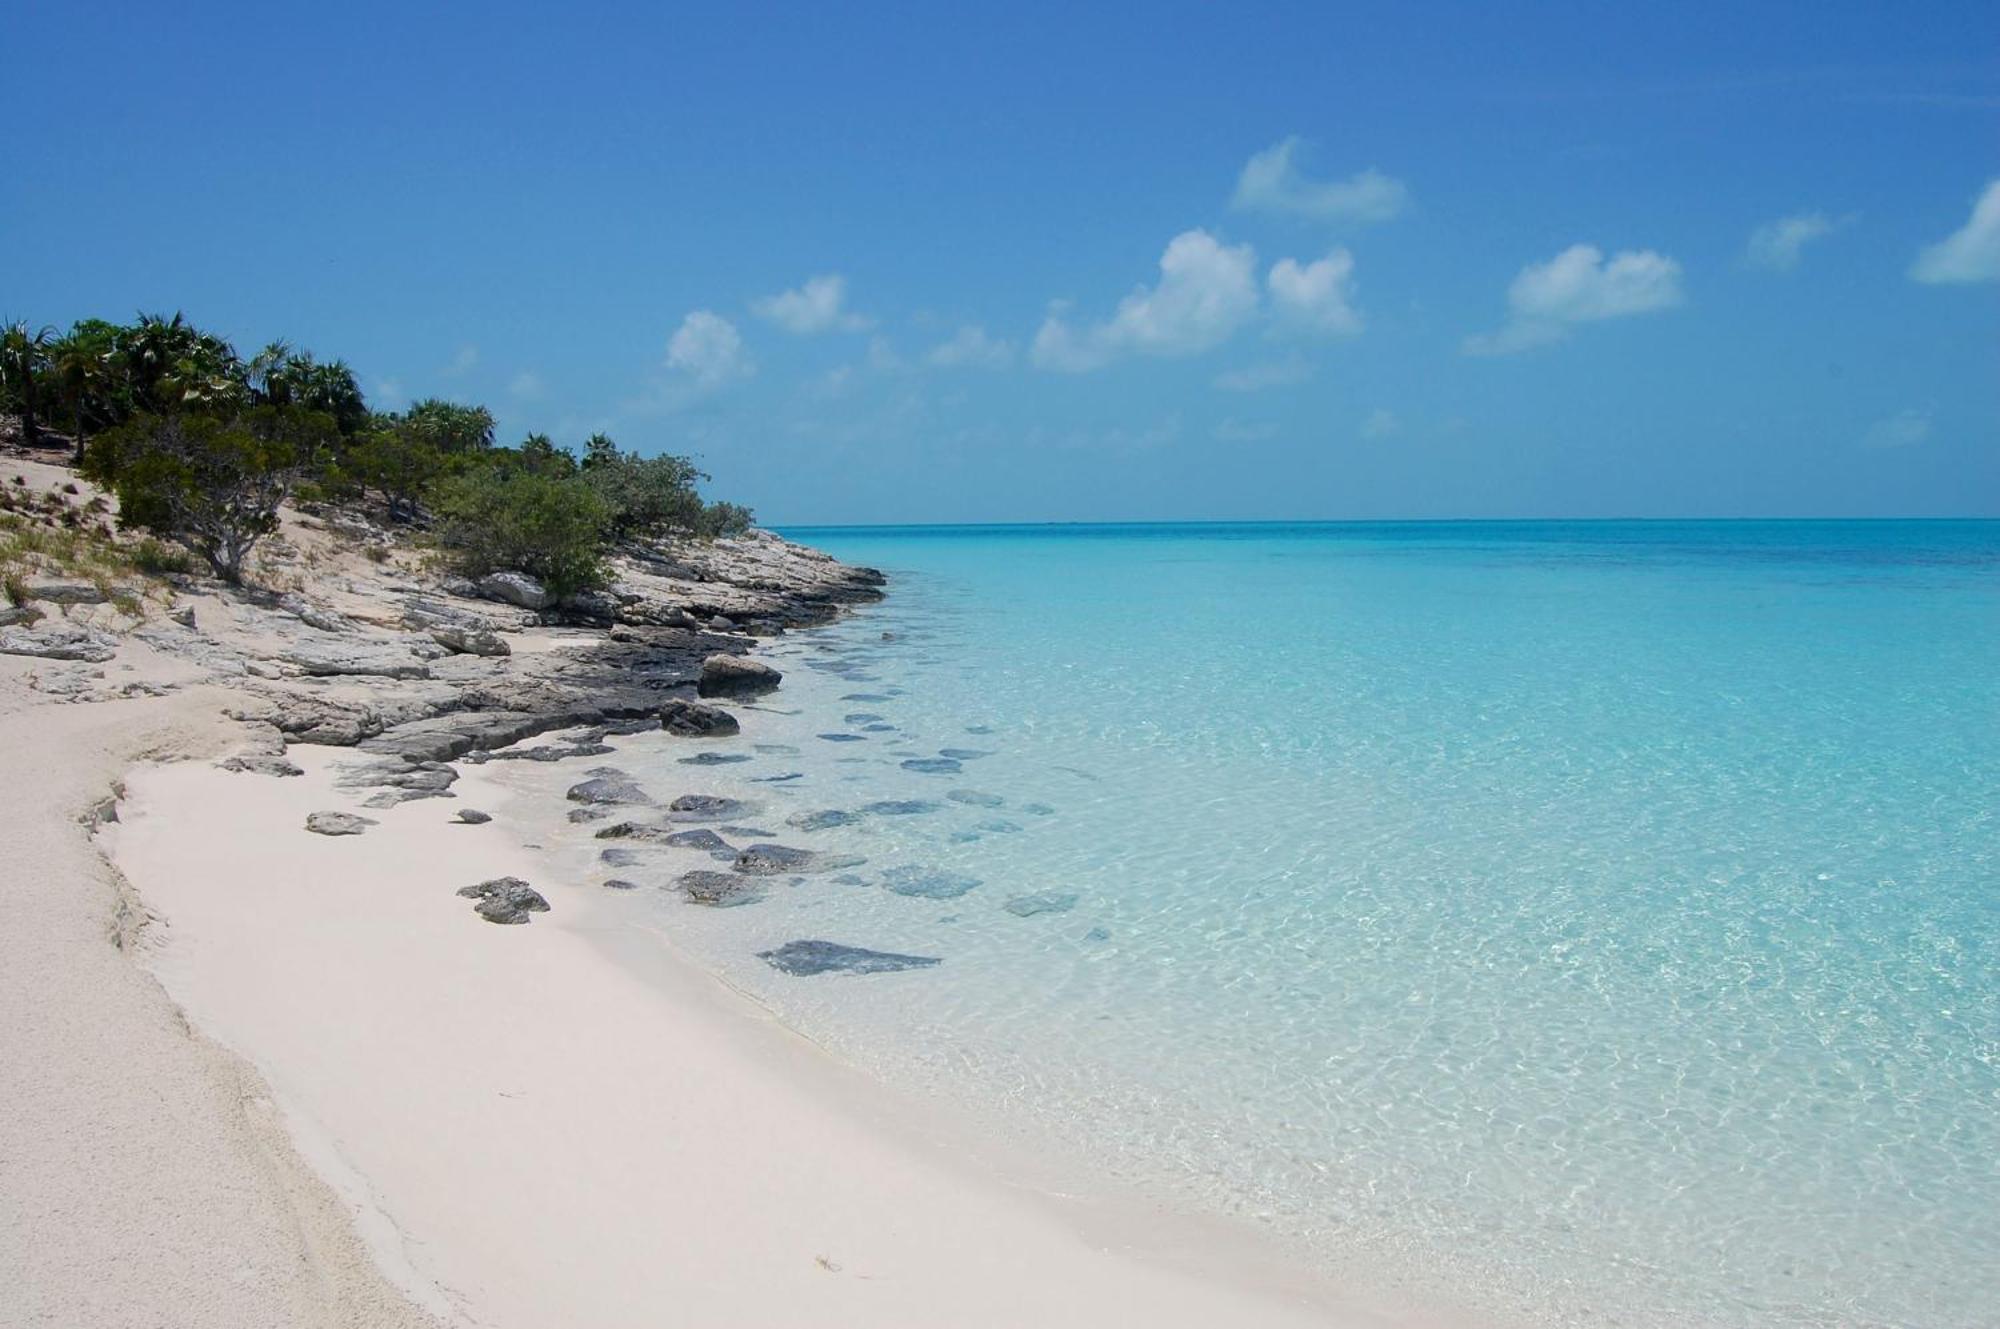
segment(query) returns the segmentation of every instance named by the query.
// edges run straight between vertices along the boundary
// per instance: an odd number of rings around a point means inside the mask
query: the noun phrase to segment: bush
[[[414,517],[418,503],[445,468],[447,458],[427,433],[402,421],[394,421],[363,436],[351,452],[347,471],[361,483],[379,490],[388,502],[392,516]]]
[[[753,524],[753,514],[749,508],[729,502],[714,502],[705,506],[696,527],[696,533],[704,538],[709,539],[737,536],[747,533]]]
[[[437,541],[450,563],[463,575],[478,576],[501,570],[519,570],[535,576],[555,595],[562,596],[603,585],[606,579],[601,554],[610,519],[605,503],[581,479],[483,469],[460,474],[439,485],[434,503],[438,518]]]
[[[613,535],[619,538],[636,538],[697,529],[704,507],[695,486],[704,476],[686,459],[670,455],[644,459],[631,454],[617,454],[597,459],[582,472],[585,481],[605,502]]]
[[[244,563],[257,541],[278,527],[277,511],[299,475],[303,459],[313,456],[337,433],[331,416],[265,405],[222,418],[187,413],[165,417],[142,415],[92,440],[85,452],[83,474],[114,489],[119,499],[121,526],[142,528],[180,544],[202,557],[219,577],[239,584]]]

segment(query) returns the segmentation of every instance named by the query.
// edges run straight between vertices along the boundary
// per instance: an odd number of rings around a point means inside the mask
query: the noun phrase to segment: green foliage
[[[40,417],[49,362],[48,350],[54,335],[49,328],[32,329],[25,323],[17,322],[0,329],[0,403],[20,418],[23,440],[30,447],[38,446]]]
[[[196,564],[187,552],[149,536],[143,538],[131,547],[130,555],[133,566],[140,571],[157,576],[173,574],[192,574],[196,569]]]
[[[446,457],[423,431],[396,417],[376,417],[376,427],[361,436],[349,452],[349,471],[360,484],[377,489],[388,500],[392,516],[413,517],[422,498],[446,469]]]
[[[610,516],[603,501],[581,479],[490,467],[469,470],[440,483],[434,498],[437,541],[456,570],[473,577],[500,570],[520,570],[535,576],[554,594],[562,596],[605,584],[602,552]]]
[[[578,468],[576,460],[567,450],[557,448],[548,435],[540,433],[530,433],[515,451],[520,465],[525,469],[536,474],[563,477],[575,474]]]
[[[114,489],[119,499],[121,525],[145,529],[194,551],[225,581],[240,583],[245,561],[258,540],[278,527],[277,510],[299,476],[305,460],[328,446],[338,429],[330,415],[282,407],[258,405],[221,417],[183,412],[168,416],[141,415],[91,441],[85,453],[84,474]]]
[[[245,378],[255,400],[264,404],[297,407],[331,416],[342,436],[353,436],[369,422],[370,414],[354,374],[344,361],[318,362],[310,352],[294,352],[285,342],[272,342],[245,366]]]
[[[728,502],[715,502],[705,505],[694,532],[703,538],[710,539],[739,536],[748,532],[753,524],[753,513],[748,507]]]
[[[441,453],[448,456],[483,451],[492,447],[495,427],[492,415],[483,407],[461,405],[430,397],[416,403],[399,418],[418,437],[430,443]]]
[[[612,535],[623,540],[697,530],[703,506],[695,485],[707,477],[685,458],[668,455],[650,458],[620,452],[600,435],[604,447],[587,453],[582,478],[605,501]]]

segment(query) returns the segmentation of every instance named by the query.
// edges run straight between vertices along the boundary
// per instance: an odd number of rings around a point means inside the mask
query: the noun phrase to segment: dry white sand
[[[360,836],[333,840],[302,830],[309,811],[358,808],[356,793],[334,790],[329,766],[352,755],[294,748],[304,779],[227,774],[197,762],[134,771],[119,823],[104,832],[117,860],[162,920],[148,962],[201,1028],[257,1066],[303,1152],[352,1205],[380,1264],[418,1301],[465,1323],[527,1329],[694,1325],[1320,1325],[1363,1321],[1320,1300],[1317,1288],[1199,1243],[1205,1230],[1012,1186],[924,1132],[877,1087],[846,1071],[605,905],[600,887],[550,879],[542,856],[509,832],[506,795],[481,768],[468,768],[457,797],[368,812],[382,823]],[[526,926],[492,926],[454,888],[502,873],[528,877],[555,906]],[[500,814],[489,827],[448,825],[463,805]],[[918,973],[816,981],[923,982]]]

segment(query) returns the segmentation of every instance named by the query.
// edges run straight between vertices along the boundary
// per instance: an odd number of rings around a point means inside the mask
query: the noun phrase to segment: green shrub
[[[145,537],[132,546],[130,554],[132,564],[137,570],[151,575],[190,574],[196,570],[196,564],[188,553],[151,537]]]
[[[448,561],[463,575],[476,576],[503,570],[520,570],[536,577],[555,595],[563,596],[605,584],[602,550],[610,518],[603,500],[580,479],[481,468],[455,476],[439,484],[433,501],[438,519],[436,538]]]

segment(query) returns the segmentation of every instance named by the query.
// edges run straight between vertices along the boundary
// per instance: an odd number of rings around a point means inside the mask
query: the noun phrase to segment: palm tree
[[[19,412],[23,441],[29,447],[39,446],[40,438],[38,411],[39,389],[48,364],[48,350],[53,330],[46,327],[32,332],[24,321],[8,325],[0,335],[0,391],[13,402]]]
[[[109,425],[117,419],[118,405],[115,399],[116,377],[113,361],[117,329],[112,325],[93,320],[76,323],[67,333],[51,341],[47,349],[50,378],[56,395],[70,415],[74,433],[75,461],[81,466],[89,426],[93,423]]]

